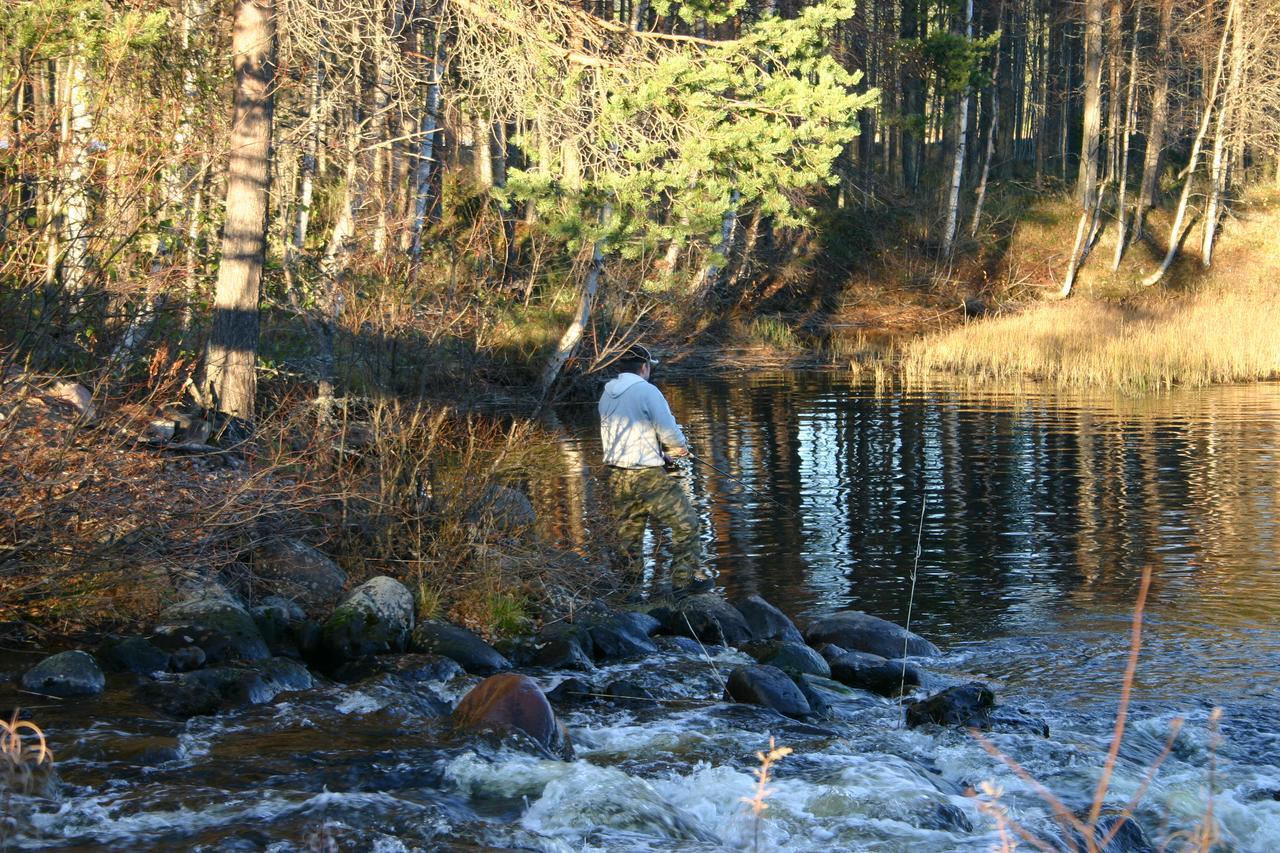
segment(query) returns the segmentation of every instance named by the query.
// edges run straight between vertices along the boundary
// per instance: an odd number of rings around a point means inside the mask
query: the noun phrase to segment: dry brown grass
[[[1169,290],[1137,291],[1128,282],[1140,260],[1134,259],[1115,276],[1094,272],[1092,290],[1124,293],[1124,299],[1089,298],[1089,289],[1070,300],[1038,303],[1028,309],[946,331],[916,341],[907,349],[902,372],[915,381],[940,373],[1000,381],[1028,378],[1069,386],[1108,387],[1139,391],[1171,387],[1272,379],[1280,377],[1280,243],[1273,238],[1280,225],[1280,210],[1260,197],[1249,206],[1248,219],[1231,224],[1222,243],[1224,249],[1211,271],[1181,286],[1194,288],[1190,295],[1174,296]],[[1099,245],[1090,263],[1108,267],[1106,245]]]

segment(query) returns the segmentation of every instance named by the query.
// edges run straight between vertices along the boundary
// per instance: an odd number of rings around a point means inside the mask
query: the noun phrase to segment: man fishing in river
[[[670,529],[672,554],[671,583],[676,598],[712,591],[716,584],[701,562],[699,519],[680,482],[667,472],[674,459],[689,456],[687,441],[661,391],[647,380],[657,362],[644,346],[634,344],[617,362],[618,376],[607,383],[599,403],[604,461],[609,470],[609,481],[619,525],[617,530],[627,558],[631,580],[637,580],[641,570],[644,532],[650,517]]]

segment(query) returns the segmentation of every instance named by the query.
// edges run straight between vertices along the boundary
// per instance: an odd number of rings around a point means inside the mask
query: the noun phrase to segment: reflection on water
[[[1280,385],[1195,389],[1148,398],[965,389],[875,390],[826,373],[780,373],[665,382],[663,386],[697,453],[707,461],[684,475],[704,520],[707,551],[730,593],[758,592],[802,618],[851,607],[900,621],[906,618],[918,536],[920,551],[912,624],[948,644],[1034,634],[1056,639],[1064,653],[1023,665],[1027,677],[1044,677],[1043,665],[1081,672],[1082,658],[1120,653],[1142,566],[1153,566],[1145,675],[1156,684],[1176,676],[1179,689],[1280,690],[1280,644],[1272,631],[1280,593],[1277,557],[1280,534]],[[566,519],[558,533],[573,542],[592,534],[583,518],[603,505],[594,419],[583,414],[565,448],[567,485],[541,497],[561,504],[550,516]],[[1102,667],[1099,680],[1110,679],[1123,666],[1117,659]]]

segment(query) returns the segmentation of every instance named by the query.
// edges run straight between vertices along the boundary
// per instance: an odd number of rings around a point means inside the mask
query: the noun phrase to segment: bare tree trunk
[[[1143,234],[1146,214],[1155,202],[1168,116],[1168,99],[1173,0],[1160,0],[1157,42],[1156,47],[1156,66],[1150,123],[1145,144],[1143,170],[1133,229],[1134,239],[1140,238]]]
[[[970,89],[967,85],[965,90],[961,95],[958,115],[955,129],[956,139],[948,205],[948,211],[943,242],[943,255],[948,259],[952,256],[959,218],[960,191],[966,156],[970,99]],[[972,39],[973,0],[967,0],[965,8],[965,39]]]
[[[441,102],[441,88],[440,83],[443,73],[443,65],[439,34],[435,33],[431,77],[428,84],[421,122],[420,138],[415,175],[415,197],[410,256],[415,263],[420,259],[423,246],[422,240],[426,219],[431,206],[432,174],[436,157],[436,138],[441,128],[439,117]]]
[[[260,283],[265,251],[265,232],[269,193],[276,22],[274,0],[237,0],[234,13],[232,42],[235,88],[223,244],[202,388],[208,405],[236,420],[248,422],[253,419],[256,388],[256,355],[258,343]]]
[[[999,124],[999,100],[995,77],[993,76],[991,103],[991,118],[988,130],[988,136],[982,171],[980,176],[970,230],[971,236],[976,237],[978,232],[985,200],[992,161],[995,151],[995,145]],[[1041,145],[1037,144],[1036,152],[1042,151]],[[999,62],[994,63],[998,75]],[[1041,166],[1043,162],[1038,160]]]
[[[1211,187],[1205,215],[1202,248],[1202,264],[1205,269],[1211,266],[1215,239],[1229,168],[1227,161],[1229,157],[1228,145],[1234,132],[1233,122],[1244,67],[1245,45],[1241,9],[1238,2],[1234,8],[1235,19],[1230,24],[1233,28],[1232,61],[1228,84],[1223,96],[1216,123],[1213,158],[1211,168]]]
[[[563,367],[576,351],[590,321],[590,315],[596,296],[606,256],[603,237],[595,242],[592,252],[592,259],[573,320],[562,335],[544,370],[541,381],[541,391],[543,399],[547,398]],[[601,223],[607,227],[612,216],[611,205],[606,205],[601,213]]]
[[[1112,272],[1118,270],[1127,243],[1126,218],[1126,201],[1131,143],[1136,121],[1136,95],[1138,71],[1138,35],[1141,30],[1141,6],[1135,12],[1133,44],[1131,50],[1125,112],[1120,170],[1118,181],[1117,202],[1117,232],[1116,245],[1112,265]]]
[[[1084,0],[1085,19],[1084,74],[1085,91],[1084,112],[1080,162],[1078,168],[1076,195],[1086,215],[1091,211],[1098,193],[1099,159],[1101,136],[1102,16],[1102,0]]]
[[[493,139],[493,127],[489,120],[478,112],[474,117],[474,161],[476,178],[481,188],[487,191],[494,187],[494,172],[492,151]]]
[[[902,176],[905,188],[911,191],[918,186],[920,169],[922,165],[925,125],[925,87],[918,71],[910,69],[901,69],[904,122],[901,131]],[[921,37],[921,0],[903,0],[901,11],[901,35],[905,40]]]
[[[1183,186],[1174,220],[1170,230],[1169,246],[1166,255],[1158,269],[1143,281],[1144,286],[1154,285],[1162,279],[1177,256],[1183,237],[1182,230],[1201,150],[1214,110],[1223,70],[1227,40],[1231,30],[1231,22],[1235,19],[1238,0],[1230,0],[1209,93],[1205,101],[1200,127],[1193,143],[1186,172],[1187,177]]]
[[[309,106],[311,129],[307,142],[307,147],[302,159],[298,208],[293,236],[288,248],[289,261],[296,262],[296,255],[304,250],[309,226],[314,194],[314,184],[317,171],[318,158],[325,127],[325,118],[323,114],[323,67],[319,60],[312,74]]]
[[[693,284],[691,291],[696,302],[703,303],[710,299],[718,283],[721,271],[728,263],[737,228],[740,193],[735,188],[731,193],[729,206],[723,215],[720,239],[713,253],[713,259],[706,264]]]
[[[76,54],[63,61],[63,144],[68,165],[62,197],[62,242],[61,279],[64,290],[73,306],[79,304],[88,275],[91,208],[89,190],[89,145],[92,128],[92,118],[89,101],[88,78],[84,57]]]

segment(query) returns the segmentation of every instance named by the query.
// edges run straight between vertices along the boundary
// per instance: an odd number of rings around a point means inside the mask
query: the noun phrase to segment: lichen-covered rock
[[[324,623],[322,630],[322,645],[334,661],[344,661],[370,654],[378,654],[404,650],[414,626],[414,600],[409,590],[396,579],[378,575],[358,587],[349,594]]]
[[[780,610],[758,595],[752,595],[733,603],[737,610],[742,614],[755,641],[759,642],[773,640],[799,644],[804,644],[803,636],[790,619]]]
[[[858,651],[876,655],[888,659],[900,658],[904,656],[933,656],[941,653],[934,644],[896,624],[860,611],[845,611],[819,620],[811,625],[805,635],[808,644],[817,647],[824,643],[832,643],[850,651]]]
[[[215,593],[181,602],[166,609],[160,616],[153,640],[158,646],[171,652],[183,645],[198,645],[204,652],[207,662],[212,664],[235,659],[249,661],[270,658],[271,653],[251,615],[238,601],[228,595]]]
[[[308,611],[315,613],[333,606],[341,597],[348,580],[346,573],[331,558],[307,543],[294,539],[271,539],[254,554],[253,567],[254,587],[262,594],[285,597],[292,600]]]
[[[785,716],[799,719],[810,715],[812,710],[802,691],[784,672],[772,665],[736,667],[730,674],[727,683],[727,695],[735,701],[767,707]]]
[[[567,734],[557,719],[547,698],[536,683],[527,676],[510,673],[504,673],[488,677],[465,695],[450,717],[455,727],[465,730],[495,729],[520,731],[553,755],[568,760],[573,753]]]
[[[469,673],[479,675],[490,675],[511,669],[513,665],[507,658],[471,631],[439,620],[427,620],[420,623],[413,633],[412,647],[417,651],[445,656],[457,662]]]
[[[793,679],[805,674],[830,677],[832,671],[827,661],[814,650],[801,643],[773,641],[775,642],[755,643],[741,649],[761,663],[777,667]]]
[[[105,676],[93,657],[84,651],[74,650],[59,653],[45,658],[24,674],[21,680],[22,686],[29,691],[65,698],[93,696],[101,693],[105,686]]]
[[[108,641],[100,647],[98,656],[109,670],[119,672],[129,672],[141,675],[150,675],[168,670],[170,666],[170,654],[142,637],[132,637],[121,640]]]
[[[847,686],[870,691],[885,696],[895,696],[903,686],[915,686],[921,683],[921,672],[913,665],[900,660],[889,660],[877,655],[854,651],[846,653],[830,662],[831,677]]]

